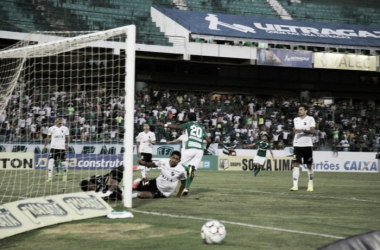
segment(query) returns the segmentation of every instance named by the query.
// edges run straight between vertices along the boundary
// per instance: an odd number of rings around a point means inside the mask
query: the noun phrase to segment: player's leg
[[[263,165],[263,158],[265,162],[265,158],[261,157],[257,155],[254,158],[253,165],[254,163],[254,168],[253,170],[255,178],[260,171],[261,170],[260,165]]]
[[[150,170],[151,169],[140,165],[139,167],[141,171],[142,178],[145,180],[147,179],[147,175]],[[141,155],[140,156],[143,161],[148,162],[152,162],[152,154],[145,153],[141,153]]]
[[[135,198],[146,199],[150,199],[154,198],[154,194],[158,189],[156,183],[156,179],[152,179],[147,182],[142,181],[144,180],[138,179],[134,181],[133,186],[133,190],[138,191],[137,195],[135,195],[131,196]]]
[[[312,166],[313,158],[313,156],[312,147],[308,147],[310,148],[305,148],[305,150],[304,161],[308,168],[308,187],[307,191],[312,192],[313,190],[313,184],[314,174]]]
[[[55,150],[56,149],[51,149],[50,151],[48,165],[48,178],[46,182],[51,182],[52,180],[52,174],[54,166]]]
[[[63,174],[62,181],[67,181],[68,167],[68,163],[67,163],[65,150],[61,150],[60,153],[60,157],[61,163],[63,170]]]
[[[300,172],[300,165],[302,162],[302,149],[301,151],[300,147],[294,147],[293,164],[293,171],[292,175],[293,179],[293,187],[289,189],[291,190],[289,191],[297,191],[298,189],[298,183]]]
[[[189,189],[191,184],[195,177],[195,171],[197,170],[198,166],[201,161],[203,156],[203,152],[202,150],[192,149],[193,153],[193,157],[188,163],[188,167],[187,171],[188,175],[187,176],[185,188],[182,194],[182,195],[186,195],[189,193]]]
[[[190,169],[188,165],[191,160],[193,159],[194,155],[194,151],[189,149],[185,150],[182,150],[181,155],[181,160],[179,164],[180,165],[184,167],[187,173],[187,180],[189,176],[189,169]],[[183,192],[183,195],[187,195],[188,193],[188,189],[185,188]]]
[[[58,160],[54,162],[55,167],[56,171],[56,175],[55,173],[56,176],[60,175],[59,169],[61,165],[61,161]]]

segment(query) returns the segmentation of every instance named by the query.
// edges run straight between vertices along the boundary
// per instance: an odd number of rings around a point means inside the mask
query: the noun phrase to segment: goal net
[[[80,182],[94,175],[105,175],[125,161],[123,186],[132,187],[134,78],[135,64],[135,26],[131,25],[115,29],[98,32],[43,32],[31,34],[10,48],[0,51],[0,205],[18,200],[81,191]],[[70,142],[66,154],[68,166],[67,178],[65,177],[61,162],[56,160],[52,175],[52,181],[48,182],[47,168],[49,157],[50,141],[47,146],[48,152],[43,154],[44,143],[48,128],[54,125],[58,116],[63,118],[63,125],[69,128]],[[125,188],[124,206],[132,207],[131,188]]]

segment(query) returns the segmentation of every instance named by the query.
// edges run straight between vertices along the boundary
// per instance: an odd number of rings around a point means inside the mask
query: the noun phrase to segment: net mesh
[[[113,168],[121,164],[124,150],[123,142],[124,134],[125,94],[125,63],[126,57],[125,46],[127,38],[125,27],[111,30],[93,33],[87,32],[44,32],[31,34],[22,41],[0,52],[0,122],[1,126],[0,141],[0,204],[22,199],[81,191],[79,184],[81,180],[86,179],[93,175],[105,175]],[[49,154],[42,153],[48,128],[54,125],[57,116],[63,117],[63,125],[68,127],[70,132],[70,141],[67,156],[68,168],[67,181],[63,181],[63,172],[61,164],[58,160],[53,171],[52,182],[46,182]],[[50,149],[50,141],[47,148]]]

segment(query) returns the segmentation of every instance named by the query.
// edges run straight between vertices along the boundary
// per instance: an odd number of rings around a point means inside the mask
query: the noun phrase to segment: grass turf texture
[[[152,200],[134,200],[132,212],[136,218],[111,220],[104,217],[62,224],[32,231],[11,237],[0,241],[0,249],[72,249],[192,249],[316,249],[346,237],[380,229],[380,183],[379,174],[355,173],[315,173],[314,192],[306,192],[307,184],[307,173],[302,171],[300,178],[300,187],[298,192],[289,192],[292,182],[291,172],[262,172],[255,178],[252,172],[235,171],[198,171],[187,197]],[[222,245],[204,245],[200,236],[200,229],[207,219],[222,220],[227,230],[227,237]],[[110,202],[115,209],[123,209],[122,203]],[[158,170],[149,171],[149,178],[158,176]],[[140,177],[140,172],[135,172],[135,178]],[[66,185],[58,182],[57,185]]]

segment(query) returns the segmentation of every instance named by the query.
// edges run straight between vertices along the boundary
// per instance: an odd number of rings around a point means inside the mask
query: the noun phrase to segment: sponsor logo
[[[20,158],[22,159],[16,158],[0,158],[0,169],[28,169],[32,170],[34,169],[33,158]]]
[[[378,171],[377,167],[377,163],[374,161],[346,161],[343,166],[345,170],[354,171],[373,171],[377,172]]]
[[[283,25],[271,23],[266,23],[254,22],[252,27],[239,24],[230,24],[220,21],[217,15],[213,14],[207,14],[205,20],[210,22],[208,28],[211,30],[215,30],[219,31],[218,26],[222,26],[231,29],[241,32],[246,33],[256,33],[255,29],[264,31],[264,32],[272,34],[292,35],[296,36],[315,37],[327,38],[350,39],[358,37],[363,38],[380,38],[380,31],[372,31],[372,32],[364,30],[342,29],[332,29],[323,27],[321,28],[303,26],[291,25]]]
[[[174,148],[169,146],[162,146],[158,148],[157,151],[158,155],[171,155],[174,150]]]
[[[103,157],[98,157],[95,156],[91,157],[81,158],[79,157],[67,158],[69,169],[111,169],[115,167],[117,167],[123,164],[122,157],[119,158],[115,156]],[[37,162],[36,169],[43,169],[47,168],[49,159],[45,157],[40,157],[35,161]]]
[[[77,214],[82,215],[84,214],[80,211],[84,209],[99,210],[104,210],[108,209],[97,199],[97,197],[90,195],[90,198],[78,197],[67,197],[63,198],[63,202],[65,202],[65,203],[76,211]]]
[[[47,199],[48,203],[37,202],[29,203],[22,203],[18,205],[19,210],[23,212],[26,215],[31,215],[35,218],[41,217],[44,216],[65,216],[69,213],[53,200],[48,200]]]
[[[0,229],[13,228],[22,226],[22,223],[6,209],[2,208],[0,210]]]
[[[206,168],[210,168],[211,166],[211,165],[210,161],[204,161],[203,163],[203,167]]]
[[[339,163],[334,163],[328,161],[313,163],[313,170],[330,171],[335,171],[354,172],[352,171],[359,172],[378,172],[378,168],[377,163],[376,161],[345,161],[343,165],[343,166]],[[303,165],[303,169],[307,169],[306,165]]]

